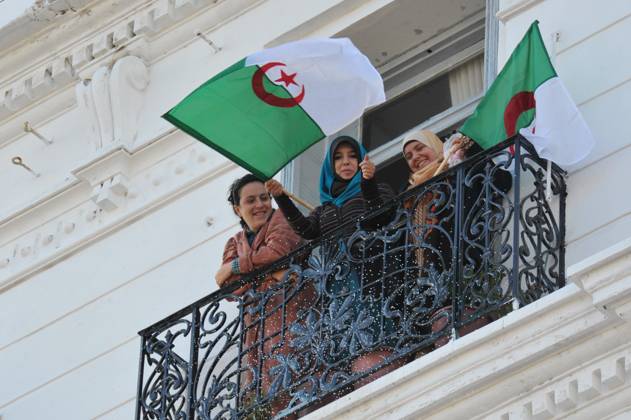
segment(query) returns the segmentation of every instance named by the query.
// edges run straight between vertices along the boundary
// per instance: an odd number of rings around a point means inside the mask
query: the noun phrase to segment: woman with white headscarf
[[[434,294],[422,304],[431,312],[450,304],[453,290],[452,252],[455,242],[459,240],[463,248],[459,256],[462,260],[464,283],[474,280],[478,276],[482,266],[483,256],[489,245],[484,243],[484,234],[478,226],[479,213],[486,211],[487,214],[498,215],[502,208],[502,196],[512,187],[512,178],[510,173],[498,167],[492,169],[488,178],[482,166],[468,167],[465,174],[468,179],[461,191],[465,194],[462,200],[460,238],[454,238],[456,191],[455,178],[450,176],[428,183],[434,177],[454,166],[481,150],[477,145],[470,147],[471,141],[460,135],[454,135],[444,144],[435,134],[428,130],[417,130],[405,136],[401,145],[402,153],[410,171],[408,190],[427,183],[420,191],[413,204],[411,203],[414,245],[414,257],[421,277],[438,279],[439,284],[431,285]],[[480,326],[471,325],[471,330],[462,330],[461,336]],[[466,293],[466,286],[460,285],[460,291]],[[447,337],[436,342],[441,343],[447,342]],[[486,187],[490,190],[490,194],[483,194]],[[440,330],[448,324],[443,321]],[[433,323],[433,331],[438,332]]]
[[[409,182],[411,186],[419,185],[437,174],[436,171],[441,167],[441,172],[459,163],[464,159],[467,144],[464,137],[460,137],[456,138],[445,147],[440,139],[434,133],[429,130],[418,130],[407,135],[402,142],[402,152],[405,159],[411,172]],[[454,149],[453,153],[449,155],[447,151],[453,147]],[[446,157],[448,160],[448,164],[444,166],[443,162]]]

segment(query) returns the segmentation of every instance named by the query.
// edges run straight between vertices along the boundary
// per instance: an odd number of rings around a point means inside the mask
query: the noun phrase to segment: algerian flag
[[[502,70],[479,104],[471,117],[467,119],[460,131],[477,142],[482,148],[488,148],[519,132],[533,144],[540,157],[551,160],[561,165],[572,165],[584,159],[590,152],[594,144],[594,139],[587,125],[565,87],[552,66],[540,33],[536,20],[515,49]]]
[[[382,103],[385,99],[383,82],[379,74],[366,57],[346,38],[297,41],[255,53],[238,62],[203,84],[162,117],[263,179],[270,178],[295,157],[316,142],[340,130],[362,115],[365,108]]]

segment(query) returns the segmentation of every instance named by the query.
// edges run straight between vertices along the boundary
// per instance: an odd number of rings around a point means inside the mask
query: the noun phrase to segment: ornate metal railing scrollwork
[[[401,365],[564,286],[565,185],[564,172],[554,165],[549,177],[544,163],[522,137],[515,137],[468,160],[421,185],[399,195],[397,199],[340,228],[337,235],[317,239],[275,263],[213,293],[140,332],[141,342],[137,407],[137,419],[259,419],[304,414]],[[546,201],[546,186],[549,179],[554,198]]]

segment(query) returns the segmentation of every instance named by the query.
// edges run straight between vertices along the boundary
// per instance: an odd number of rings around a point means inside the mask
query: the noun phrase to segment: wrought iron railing
[[[550,173],[524,138],[515,137],[470,159],[431,180],[398,196],[396,200],[349,224],[340,227],[336,235],[316,240],[277,262],[203,298],[139,333],[141,344],[136,418],[141,419],[195,419],[295,417],[318,407],[372,379],[555,290],[564,285],[564,237],[565,185],[563,171],[554,165]],[[546,200],[546,182],[551,182],[552,200]]]

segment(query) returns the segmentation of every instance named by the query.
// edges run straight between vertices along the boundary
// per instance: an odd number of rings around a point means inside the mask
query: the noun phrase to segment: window
[[[367,112],[362,119],[341,132],[361,139],[379,168],[380,179],[389,182],[398,190],[406,183],[407,171],[399,149],[402,136],[413,128],[427,128],[441,135],[451,134],[473,111],[484,90],[484,76],[488,71],[485,66],[494,63],[494,57],[484,56],[485,42],[495,53],[495,46],[487,37],[496,24],[494,13],[497,7],[497,0],[396,0],[355,22],[333,36],[347,36],[368,57],[382,75],[388,102]],[[318,183],[320,166],[330,139],[311,148],[298,158],[285,173],[283,180],[290,190],[313,204],[319,203]]]
[[[470,113],[483,91],[483,55],[478,55],[454,68],[396,97],[377,108],[366,113],[362,120],[362,141],[379,166],[380,179],[389,183],[397,191],[405,186],[408,175],[407,166],[401,155],[400,145],[401,139],[406,132],[416,128],[428,128],[435,132],[442,138],[449,136],[458,128]]]
[[[362,138],[364,146],[369,150],[373,150],[385,144],[429,119],[482,93],[482,82],[483,60],[481,55],[468,61],[451,71],[447,71],[424,83],[390,100],[383,105],[366,113],[362,120],[363,124]]]
[[[362,141],[365,147],[370,151],[389,142],[415,126],[449,108],[451,104],[449,90],[449,77],[445,74],[388,102],[383,106],[368,113],[363,119]]]

